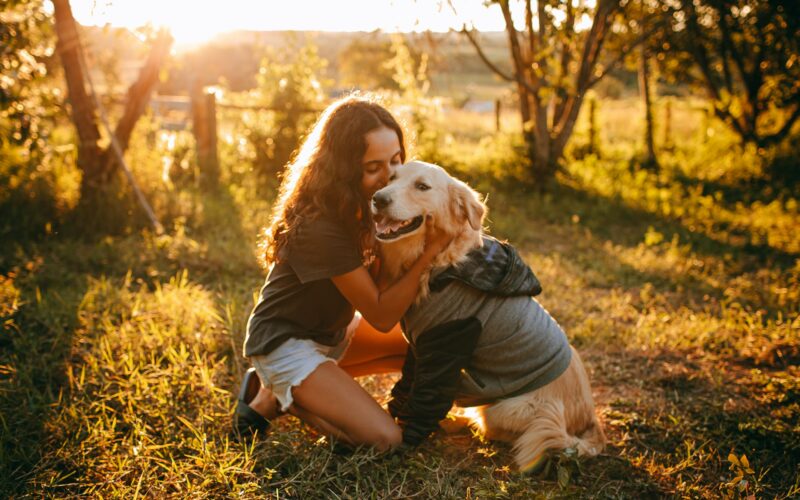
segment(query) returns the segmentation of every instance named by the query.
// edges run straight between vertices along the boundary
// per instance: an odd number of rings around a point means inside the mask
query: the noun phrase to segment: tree
[[[656,154],[654,137],[655,131],[653,104],[654,83],[652,79],[652,61],[654,54],[664,51],[664,39],[666,30],[659,30],[640,44],[636,64],[637,68],[639,92],[644,110],[644,120],[645,124],[643,136],[644,148],[643,165],[658,168],[658,162]],[[642,31],[644,20],[658,18],[662,12],[671,12],[669,9],[661,11],[663,5],[661,0],[638,0],[636,7],[639,13],[635,20],[630,21],[639,26],[637,31]],[[633,9],[630,14],[634,14]]]
[[[656,92],[654,77],[654,67],[658,75],[659,63],[667,60],[671,61],[674,57],[669,50],[669,19],[675,8],[666,0],[635,0],[628,3],[625,15],[627,30],[621,33],[606,46],[607,51],[625,59],[627,69],[637,72],[639,94],[644,112],[644,127],[642,136],[644,149],[641,159],[644,166],[655,168],[659,166],[654,141],[656,123],[652,97]],[[634,46],[638,43],[638,50],[633,51],[625,48]]]
[[[643,104],[645,117],[645,129],[644,134],[645,152],[644,165],[658,167],[655,150],[654,141],[654,122],[652,104],[652,95],[650,70],[649,51],[643,43],[639,48],[638,75],[639,89]]]
[[[266,178],[273,178],[287,163],[321,110],[326,96],[325,88],[330,84],[326,79],[320,77],[328,62],[320,57],[317,47],[309,41],[297,50],[296,46],[297,40],[291,39],[280,50],[263,58],[256,80],[258,85],[255,93],[263,105],[273,110],[270,122],[262,122],[249,127],[244,132],[255,148],[257,165]]]
[[[53,0],[56,33],[58,41],[57,49],[61,58],[67,85],[72,120],[77,130],[79,143],[78,154],[78,165],[82,172],[81,199],[85,200],[92,197],[100,187],[108,183],[117,166],[117,162],[111,146],[104,149],[100,146],[100,129],[98,125],[98,110],[85,85],[87,77],[77,24],[72,14],[71,8],[68,0]],[[157,37],[145,64],[142,68],[137,80],[128,90],[123,114],[116,127],[114,133],[123,152],[127,148],[134,126],[143,113],[149,100],[151,92],[158,80],[159,70],[168,55],[172,40],[171,36],[163,30]]]
[[[0,18],[0,123],[0,246],[40,235],[57,222],[61,207],[55,197],[57,188],[53,150],[52,131],[60,113],[62,100],[56,87],[52,85],[50,69],[55,46],[52,30],[52,19],[43,0],[11,0],[4,3]]]
[[[740,138],[742,142],[764,147],[777,144],[787,136],[800,115],[800,3],[795,0],[680,0],[680,8],[672,17],[673,26],[672,43],[692,65],[673,64],[673,68],[681,77],[699,84],[705,89],[712,102],[715,115],[730,127]]]
[[[618,23],[619,29],[612,31],[615,15],[620,14],[627,3],[623,0],[597,0],[596,6],[590,8],[584,0],[552,0],[524,1],[524,31],[518,30],[511,11],[509,0],[495,0],[490,3],[499,5],[504,17],[512,66],[511,74],[501,70],[486,57],[474,30],[463,28],[462,33],[467,37],[485,64],[500,77],[516,84],[524,137],[531,163],[532,180],[542,187],[555,173],[574,128],[582,104],[587,92],[624,58],[625,54],[644,40],[664,23],[642,24],[640,33],[618,49],[619,53],[604,60],[604,47],[608,37],[630,32],[626,23]],[[582,31],[578,27],[590,19],[592,25]]]
[[[40,153],[48,147],[45,138],[53,117],[60,105],[57,96],[50,86],[41,84],[48,78],[47,64],[52,56],[54,46],[49,17],[43,0],[13,0],[6,4],[0,16],[0,67],[2,71],[0,78],[0,155],[17,156],[10,151],[16,150],[36,163],[42,160]]]

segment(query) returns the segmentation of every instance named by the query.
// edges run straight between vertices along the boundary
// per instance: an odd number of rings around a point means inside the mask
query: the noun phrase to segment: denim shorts
[[[346,328],[345,336],[339,344],[332,346],[327,346],[308,339],[290,338],[269,354],[263,355],[250,356],[249,359],[260,379],[262,386],[271,390],[276,397],[282,411],[287,411],[293,402],[292,388],[298,386],[323,363],[330,361],[338,362],[342,359],[361,320],[361,315],[356,311],[354,318]]]

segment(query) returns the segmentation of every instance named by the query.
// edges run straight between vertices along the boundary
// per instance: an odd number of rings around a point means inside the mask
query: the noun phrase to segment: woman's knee
[[[386,451],[399,445],[402,441],[402,429],[392,422],[390,425],[381,426],[370,430],[364,438],[363,441],[381,451]]]
[[[402,442],[402,429],[395,424],[388,429],[384,436],[386,445],[391,448],[400,445]]]

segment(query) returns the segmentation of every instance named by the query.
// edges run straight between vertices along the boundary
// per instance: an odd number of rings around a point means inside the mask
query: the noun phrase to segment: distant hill
[[[311,32],[289,31],[252,31],[242,30],[222,34],[207,43],[195,47],[176,46],[176,53],[168,67],[168,79],[158,88],[161,94],[187,94],[193,81],[197,80],[205,86],[223,82],[233,91],[247,90],[256,86],[255,78],[261,59],[271,50],[292,50],[311,42],[317,46],[320,56],[328,61],[326,77],[333,81],[336,88],[339,84],[338,60],[340,52],[355,40],[366,40],[378,43],[389,41],[392,35],[384,32]],[[429,55],[429,73],[434,85],[433,92],[440,90],[448,93],[448,86],[462,87],[474,81],[506,87],[506,83],[496,81],[463,36],[457,33],[405,33],[407,41],[412,48]],[[115,80],[106,76],[116,71],[118,93],[133,81],[146,55],[147,48],[136,35],[126,29],[114,28],[84,27],[84,37],[92,55],[93,74],[100,87],[105,88],[106,80]],[[508,65],[505,33],[500,32],[481,33],[486,52],[501,67]]]
[[[264,56],[272,52],[298,49],[308,43],[316,44],[321,57],[329,61],[324,77],[333,82],[333,90],[352,87],[342,84],[339,68],[339,55],[353,42],[384,44],[391,40],[392,34],[379,31],[363,32],[265,31],[239,30],[218,35],[213,40],[197,46],[176,46],[176,52],[166,69],[168,75],[158,88],[159,94],[186,95],[194,81],[204,85],[223,84],[232,91],[243,91],[256,87],[255,75]],[[435,95],[449,96],[460,102],[468,100],[489,100],[513,94],[513,85],[501,80],[486,67],[464,36],[456,32],[443,33],[408,33],[404,34],[411,49],[429,56],[428,72],[432,85],[431,92]],[[135,34],[126,29],[112,28],[84,27],[84,38],[93,56],[91,63],[96,84],[104,93],[109,86],[119,94],[134,80],[146,54],[147,48]],[[485,54],[497,65],[511,74],[506,34],[502,32],[486,32],[479,35]],[[599,94],[615,97],[636,92],[635,74],[623,70],[614,73],[598,86]]]

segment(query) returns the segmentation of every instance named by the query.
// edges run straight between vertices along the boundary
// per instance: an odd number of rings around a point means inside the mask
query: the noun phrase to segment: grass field
[[[240,356],[245,321],[264,276],[255,256],[255,238],[268,213],[275,182],[256,183],[239,144],[223,144],[224,190],[210,197],[190,187],[159,185],[162,152],[146,147],[141,133],[131,152],[151,196],[170,229],[165,235],[128,227],[111,236],[76,236],[67,226],[44,238],[2,242],[0,261],[0,497],[118,497],[439,498],[746,498],[788,498],[800,495],[800,221],[795,186],[768,181],[770,164],[759,152],[738,149],[717,123],[707,130],[689,102],[676,104],[674,148],[661,151],[659,171],[637,166],[638,106],[631,102],[601,104],[601,155],[579,155],[579,146],[586,140],[584,123],[575,135],[573,152],[553,188],[545,195],[526,190],[512,178],[519,168],[513,135],[493,132],[492,118],[464,113],[438,126],[442,160],[488,196],[490,233],[514,242],[544,284],[540,300],[563,326],[587,364],[610,444],[601,457],[578,461],[568,454],[554,456],[546,476],[524,476],[512,471],[509,446],[485,441],[464,429],[442,430],[417,450],[404,456],[376,456],[365,449],[347,457],[334,453],[331,444],[289,416],[277,422],[268,437],[245,445],[232,440],[228,430],[238,382],[246,363]],[[381,401],[386,399],[393,375],[359,379]],[[516,129],[511,114],[503,129]]]

